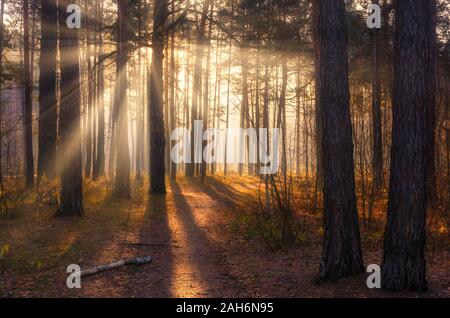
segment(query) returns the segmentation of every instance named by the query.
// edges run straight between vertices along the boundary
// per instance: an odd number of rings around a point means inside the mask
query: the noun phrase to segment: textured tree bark
[[[57,5],[55,0],[41,0],[41,42],[39,64],[40,75],[39,78],[39,116],[38,159],[38,179],[44,175],[50,178],[54,177],[54,168],[56,151],[57,129],[57,112],[56,89],[56,67],[57,37]]]
[[[318,36],[320,52],[319,57],[319,77],[320,111],[322,123],[322,138],[324,185],[323,189],[324,203],[324,233],[322,257],[317,282],[329,280],[335,280],[353,274],[359,273],[364,270],[363,265],[355,192],[353,147],[349,104],[348,66],[346,12],[344,0],[323,0],[318,2]]]
[[[446,150],[446,166],[447,192],[450,197],[450,101],[449,97],[450,85],[448,84],[448,80],[446,76],[445,79],[445,121],[446,123],[445,128]],[[450,225],[450,218],[448,224]]]
[[[119,26],[118,31],[118,45],[116,81],[115,106],[114,107],[117,113],[116,142],[117,142],[116,151],[116,160],[114,190],[114,196],[124,198],[130,198],[130,159],[128,141],[127,97],[127,86],[128,86],[126,70],[128,58],[129,43],[128,17],[128,0],[119,0],[118,5]]]
[[[58,216],[81,216],[83,212],[81,145],[80,112],[80,88],[79,57],[78,36],[76,28],[69,29],[66,24],[66,20],[69,14],[66,11],[67,6],[74,0],[59,0],[59,10],[60,22],[59,26],[60,64],[61,71],[60,88],[61,94],[59,119],[60,121],[60,142],[61,148],[59,161],[62,168],[61,177],[61,200],[59,209],[57,213]]]
[[[428,121],[427,150],[427,204],[430,210],[435,210],[437,203],[437,191],[436,168],[436,149],[435,145],[436,121],[436,116],[437,112],[436,105],[436,95],[434,92],[430,97],[428,105],[429,106],[428,113]],[[438,65],[437,56],[438,52],[436,30],[437,17],[436,6],[436,0],[430,0],[430,21],[428,25],[429,29],[429,36],[428,38],[430,43],[429,80],[430,90],[437,91],[437,71]]]
[[[23,0],[23,34],[24,68],[24,139],[25,161],[25,169],[26,187],[30,188],[34,186],[34,164],[33,153],[32,130],[32,90],[31,75],[30,58],[29,35],[29,0]]]
[[[165,133],[163,109],[163,53],[165,37],[164,36],[164,29],[167,16],[167,0],[155,0],[154,7],[153,25],[152,46],[152,59],[150,83],[149,96],[149,109],[148,113],[150,126],[149,132],[150,148],[150,193],[166,193],[165,178],[165,169],[164,165],[165,155]]]
[[[436,31],[432,26],[435,1],[423,0],[406,0],[395,2],[396,25],[394,35],[394,88],[393,121],[390,182],[387,222],[385,232],[381,282],[383,289],[395,291],[407,289],[421,292],[428,288],[425,275],[426,265],[424,252],[426,236],[425,224],[427,197],[427,158],[429,125],[428,118],[430,105],[434,100],[435,89],[432,83],[434,74],[430,69],[434,67],[432,60],[435,48],[430,39]]]
[[[320,105],[320,63],[319,58],[320,54],[319,31],[319,13],[318,0],[312,0],[312,15],[313,19],[312,28],[313,48],[314,68],[315,94],[315,134],[316,156],[316,174],[314,200],[314,210],[318,207],[319,192],[323,187],[323,173],[322,150],[322,126]]]
[[[380,57],[379,42],[378,44],[379,33],[378,29],[372,29],[373,43],[373,64],[372,87],[372,130],[373,134],[372,147],[372,163],[373,185],[373,194],[376,198],[380,194],[383,182],[383,159],[382,138],[381,105],[381,80]],[[379,5],[379,0],[373,0],[372,3]]]
[[[4,22],[5,0],[2,0],[0,6],[0,92],[2,87],[3,54],[4,46],[3,47],[4,40]],[[3,121],[3,102],[0,98],[0,189],[3,193],[4,189],[3,178],[3,168],[2,164],[3,152],[3,133],[2,129]]]

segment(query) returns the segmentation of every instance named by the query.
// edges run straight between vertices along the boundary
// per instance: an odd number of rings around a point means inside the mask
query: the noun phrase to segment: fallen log
[[[126,265],[141,265],[146,264],[151,262],[152,260],[150,256],[142,256],[144,257],[140,257],[124,260],[122,260],[114,262],[107,264],[99,265],[95,267],[81,271],[80,276],[83,277],[92,275],[108,270]]]

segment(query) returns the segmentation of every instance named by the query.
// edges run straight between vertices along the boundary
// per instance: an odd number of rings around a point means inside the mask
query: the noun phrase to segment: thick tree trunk
[[[34,165],[33,152],[32,129],[32,92],[31,73],[30,58],[29,35],[29,0],[23,0],[23,36],[24,66],[24,139],[25,161],[25,169],[26,187],[30,188],[34,186]]]
[[[387,221],[385,232],[381,282],[383,289],[396,291],[407,289],[421,292],[428,288],[425,276],[426,266],[424,253],[426,234],[425,226],[427,197],[427,156],[429,127],[428,114],[431,103],[435,101],[435,90],[432,84],[434,77],[432,57],[435,53],[435,46],[429,39],[435,36],[435,30],[433,14],[435,7],[435,0],[404,0],[395,2],[396,23],[394,37],[394,93],[390,185]]]
[[[66,11],[67,6],[74,1],[70,0],[59,0],[59,14],[60,18],[59,31],[60,37],[59,41],[61,56],[60,60],[61,74],[60,91],[61,89],[60,114],[60,141],[62,158],[59,158],[62,169],[61,176],[61,202],[57,215],[62,216],[79,216],[83,214],[82,168],[81,155],[80,103],[80,89],[79,56],[77,28],[69,29],[66,24],[66,20],[69,14]]]
[[[5,0],[2,0],[0,7],[0,93],[2,86],[3,54],[4,46],[3,47],[4,35],[4,22]],[[3,102],[0,97],[0,189],[3,193],[4,189],[3,177],[3,164],[2,166],[3,160],[3,129],[2,131],[3,125]]]
[[[320,79],[319,83],[320,109],[322,124],[322,140],[324,183],[323,193],[324,199],[324,235],[322,257],[319,273],[317,278],[318,282],[328,280],[333,280],[364,271],[363,265],[355,192],[353,148],[351,120],[350,120],[348,74],[347,35],[345,4],[344,0],[323,0],[318,3],[318,34],[320,51],[319,56],[319,65]]]
[[[379,29],[372,29],[373,43],[373,64],[372,87],[372,134],[373,138],[372,143],[372,163],[373,185],[373,196],[378,197],[380,193],[383,183],[383,159],[382,138],[381,107],[381,84],[380,53],[378,40],[379,36]],[[373,4],[379,4],[379,0],[373,0]]]
[[[436,149],[435,145],[436,121],[437,112],[436,105],[437,75],[438,61],[437,56],[438,50],[437,46],[436,25],[437,21],[436,4],[436,0],[430,0],[430,11],[429,36],[428,38],[430,43],[429,78],[430,89],[434,92],[429,96],[428,111],[428,124],[427,147],[427,205],[432,210],[436,209],[437,201],[437,191],[436,168]]]
[[[128,40],[129,35],[128,24],[128,0],[119,0],[118,5],[119,26],[118,31],[118,45],[116,81],[115,106],[114,107],[117,113],[117,123],[116,140],[117,144],[116,149],[116,159],[115,174],[114,193],[115,197],[130,198],[130,161],[128,141],[128,129],[127,106],[127,89],[128,83],[126,70],[127,66],[129,45]]]
[[[445,79],[445,83],[444,81],[445,91],[445,127],[444,125],[445,130],[446,148],[445,146],[446,154],[446,172],[447,188],[447,192],[449,203],[450,201],[450,101],[449,96],[450,86],[448,82],[448,78],[446,76]],[[449,220],[448,224],[450,225],[450,217]]]
[[[41,41],[39,65],[40,74],[39,81],[39,126],[38,161],[38,177],[46,176],[52,178],[54,174],[54,168],[56,151],[57,129],[57,111],[56,88],[56,73],[57,31],[57,7],[56,0],[41,0]]]
[[[150,193],[166,193],[165,178],[165,169],[164,165],[165,155],[165,134],[163,108],[163,53],[165,37],[164,32],[165,24],[167,16],[167,0],[155,0],[154,7],[153,25],[152,46],[152,59],[149,98],[149,109],[148,113],[150,126],[149,134],[150,142]]]
[[[312,0],[312,15],[313,19],[312,29],[313,47],[314,69],[315,93],[315,134],[316,156],[316,174],[314,198],[314,209],[317,209],[320,191],[323,187],[323,177],[322,144],[322,125],[320,105],[321,105],[320,96],[320,54],[319,31],[319,0]]]

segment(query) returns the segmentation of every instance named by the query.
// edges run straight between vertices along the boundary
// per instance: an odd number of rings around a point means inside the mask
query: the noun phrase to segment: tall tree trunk
[[[170,151],[170,146],[171,142],[170,141],[171,137],[170,130],[170,123],[169,96],[171,76],[169,74],[169,69],[170,59],[166,57],[163,61],[163,93],[164,115],[165,137],[165,141],[166,139],[165,146],[165,172],[170,175],[171,164]],[[165,36],[167,39],[164,44],[163,56],[169,56],[169,41],[168,37],[165,33]]]
[[[92,146],[92,166],[91,175],[94,180],[96,173],[97,149],[97,133],[98,115],[99,91],[99,87],[98,71],[99,67],[98,63],[99,59],[99,47],[98,43],[99,25],[98,21],[99,19],[99,8],[100,0],[95,2],[94,24],[93,45],[94,45],[93,52],[93,64],[92,83],[93,101],[91,113],[92,123],[92,140],[91,138]]]
[[[216,60],[215,77],[214,101],[213,112],[213,128],[220,129],[221,107],[221,71],[222,67],[221,58],[222,46],[219,38],[220,36],[220,29],[218,29],[217,34]],[[217,164],[215,160],[211,165],[211,175],[215,175]],[[215,122],[217,118],[217,123]],[[217,153],[214,154],[217,155]]]
[[[211,61],[211,47],[212,25],[213,13],[214,9],[212,3],[211,6],[210,21],[208,29],[208,37],[205,41],[206,46],[207,44],[206,62],[205,79],[204,83],[203,102],[203,112],[202,116],[203,122],[203,129],[205,132],[208,128],[209,114],[209,93]],[[206,162],[202,155],[202,161],[200,169],[200,173],[202,182],[204,182],[206,175]],[[202,149],[205,149],[206,145],[207,145],[206,140],[202,140]]]
[[[93,86],[94,88],[93,79],[92,50],[92,25],[95,21],[95,19],[89,15],[87,15],[86,20],[86,37],[87,47],[86,51],[87,65],[87,81],[88,91],[87,104],[85,108],[86,124],[85,152],[86,156],[85,167],[85,177],[88,178],[90,177],[92,168],[92,142],[93,112]],[[86,7],[90,5],[86,2]]]
[[[228,132],[230,108],[230,100],[231,78],[231,61],[232,55],[231,57],[232,52],[231,39],[229,41],[228,59],[227,82],[227,91],[226,104],[225,133],[225,137],[224,158],[224,175],[226,176],[228,172],[228,165],[227,161],[228,161],[227,155],[228,149],[228,138],[229,140]]]
[[[319,80],[320,110],[322,125],[322,140],[324,183],[323,193],[324,199],[324,235],[322,257],[317,281],[333,280],[364,271],[363,264],[356,204],[354,170],[353,146],[349,104],[348,66],[345,0],[323,0],[318,2],[318,16],[319,62],[320,82]]]
[[[4,40],[4,17],[5,5],[6,1],[2,0],[0,6],[0,93],[2,88],[3,53],[4,48],[3,44]],[[3,132],[2,130],[3,126],[3,103],[0,97],[0,189],[3,193],[4,190],[3,175]]]
[[[34,165],[33,152],[32,129],[32,90],[31,75],[30,58],[29,35],[29,0],[23,0],[23,36],[24,68],[24,133],[25,167],[26,188],[30,188],[34,186]]]
[[[300,73],[300,59],[298,56],[297,60],[296,85],[297,85],[296,92],[296,96],[295,119],[295,152],[296,156],[295,159],[296,165],[295,167],[297,176],[300,180],[301,176],[300,159],[301,150],[300,149],[301,144],[300,139],[300,112],[301,102],[300,93],[301,95],[300,86],[301,86],[300,81],[301,74]]]
[[[103,35],[102,31],[103,27],[103,22],[104,2],[105,1],[101,0],[99,12],[99,20],[97,21],[98,25],[99,32],[98,45],[98,55],[99,61],[97,67],[98,92],[97,105],[98,112],[97,115],[98,130],[97,137],[97,147],[94,174],[93,176],[94,180],[104,175],[105,171],[105,124],[104,91],[104,79],[103,60],[102,62],[103,54]]]
[[[154,7],[152,45],[152,59],[149,98],[149,109],[148,113],[150,126],[149,136],[150,140],[150,193],[166,193],[164,160],[165,158],[165,134],[163,108],[163,53],[165,37],[164,35],[167,16],[167,0],[155,0]]]
[[[321,105],[320,94],[320,53],[319,30],[319,0],[312,0],[312,13],[313,21],[312,26],[313,48],[314,70],[315,92],[315,134],[316,156],[316,174],[314,198],[314,209],[317,209],[320,191],[323,187],[323,178],[322,139],[322,125],[320,105]]]
[[[288,78],[287,61],[283,58],[282,67],[282,79],[280,95],[279,101],[278,116],[278,126],[282,131],[282,143],[281,164],[282,176],[286,185],[287,173],[287,143],[286,120],[286,94]],[[283,189],[286,191],[286,188]]]
[[[429,40],[435,37],[435,27],[434,12],[436,4],[434,0],[405,0],[395,2],[396,23],[394,37],[394,93],[390,185],[387,221],[385,232],[381,282],[383,289],[397,291],[407,289],[417,291],[423,291],[427,289],[426,275],[425,248],[426,232],[425,228],[427,195],[427,158],[429,126],[428,112],[435,99],[435,87],[429,84],[434,82],[433,59],[436,44]]]
[[[116,82],[115,103],[114,107],[117,113],[116,149],[116,158],[114,190],[115,197],[130,198],[130,162],[128,140],[127,96],[127,88],[128,84],[126,67],[127,68],[129,44],[129,38],[130,32],[128,28],[128,0],[119,0],[118,5],[119,28],[118,29],[118,44]]]
[[[256,155],[256,164],[254,167],[253,173],[256,175],[259,175],[260,163],[259,159],[260,147],[260,131],[259,133],[261,117],[260,110],[260,80],[259,76],[260,64],[260,55],[259,48],[257,48],[256,55],[256,61],[255,96],[255,128],[257,136]]]
[[[227,87],[226,110],[226,115],[225,132],[225,136],[224,159],[224,175],[226,176],[228,172],[227,158],[228,146],[228,138],[229,140],[228,131],[229,122],[230,104],[230,99],[231,77],[231,70],[232,48],[232,41],[231,37],[230,37],[228,45],[228,50],[227,83]],[[233,16],[234,12],[234,0],[231,0],[231,16]]]
[[[201,105],[202,101],[201,97],[202,89],[202,73],[203,53],[205,41],[205,32],[207,16],[209,8],[213,0],[207,0],[203,7],[200,23],[197,30],[196,39],[194,70],[192,92],[193,90],[192,101],[191,132],[191,163],[186,165],[186,176],[193,177],[196,169],[195,159],[196,161],[195,154],[196,152],[194,139],[196,135],[195,132],[195,121],[201,117]]]
[[[176,105],[175,94],[176,83],[175,85],[176,78],[175,73],[177,72],[175,62],[175,30],[172,30],[171,34],[170,59],[170,75],[171,79],[170,84],[170,103],[169,107],[170,109],[170,131],[173,132],[177,128],[176,121],[175,109]],[[170,159],[171,168],[170,169],[170,176],[172,179],[176,179],[177,167],[177,163]],[[175,144],[175,141],[170,140],[170,151]],[[171,8],[173,12],[175,9],[173,1]]]
[[[437,75],[438,62],[437,58],[438,54],[436,30],[437,17],[436,6],[436,0],[431,0],[430,6],[429,39],[430,44],[429,79],[430,90],[434,92],[429,96],[428,111],[428,124],[427,147],[427,205],[432,210],[436,209],[437,199],[436,161],[436,150],[435,143],[437,110],[436,105]]]
[[[373,44],[373,64],[372,87],[372,134],[373,138],[372,143],[372,163],[373,185],[373,196],[378,197],[380,193],[383,182],[383,159],[382,138],[381,107],[381,84],[380,53],[378,40],[379,34],[379,29],[372,29]],[[379,0],[373,0],[372,3],[379,5]]]
[[[66,20],[69,15],[66,11],[67,6],[74,0],[59,0],[59,9],[58,9],[60,20],[59,28],[60,62],[61,71],[60,86],[61,93],[60,108],[60,137],[61,153],[63,157],[59,159],[62,168],[61,177],[61,203],[57,215],[62,216],[79,216],[83,214],[82,168],[81,155],[80,103],[80,89],[79,56],[78,37],[76,28],[69,29],[66,24]]]
[[[450,101],[449,96],[450,86],[448,82],[448,78],[449,77],[445,76],[444,84],[445,90],[445,116],[445,128],[446,150],[446,172],[447,188],[447,192],[449,203],[450,201]],[[447,223],[450,223],[450,219],[449,222]]]
[[[56,73],[57,33],[57,5],[56,0],[41,0],[41,41],[39,65],[40,74],[39,79],[39,131],[38,154],[38,177],[46,176],[52,178],[54,174],[54,168],[56,151],[57,129],[57,111],[56,88]]]
[[[143,147],[143,143],[144,115],[144,99],[145,101],[144,92],[144,86],[145,88],[144,80],[145,68],[142,67],[142,53],[140,47],[138,50],[138,86],[137,90],[138,92],[137,97],[138,101],[137,106],[137,137],[136,158],[135,156],[136,164],[135,171],[136,177],[136,181],[141,179],[143,161],[142,159]],[[138,37],[141,38],[142,36],[142,1],[140,0],[138,2]]]
[[[248,68],[247,63],[244,57],[243,47],[241,50],[242,75],[242,95],[241,99],[240,120],[240,129],[246,129],[245,120],[248,115],[249,117],[249,111],[248,107],[249,103],[248,94]],[[241,155],[241,159],[238,164],[238,172],[241,177],[243,174],[245,157],[244,153],[245,153],[244,149],[246,144],[246,139],[244,139],[242,134],[239,139],[239,143],[238,156]]]
[[[269,118],[269,88],[270,82],[269,65],[266,60],[265,66],[264,83],[263,106],[263,126],[262,124],[263,129],[266,129],[266,140],[263,140],[264,149],[266,154],[270,154],[270,146],[269,125],[270,127]],[[267,214],[270,215],[271,204],[270,197],[269,181],[269,177],[267,174],[264,176],[265,190],[265,209]]]
[[[288,186],[287,165],[287,134],[286,111],[286,93],[288,81],[288,68],[286,59],[284,57],[282,64],[282,82],[280,95],[279,110],[279,117],[281,121],[282,137],[282,173],[283,183],[282,187],[283,205],[282,210],[284,222],[284,228],[282,240],[286,243],[290,244],[295,241],[295,233],[293,220],[293,216],[292,212],[289,207],[289,190]]]
[[[305,192],[309,195],[310,188],[309,187],[309,149],[310,149],[309,144],[309,137],[310,131],[309,129],[310,125],[310,121],[307,110],[307,105],[306,101],[308,98],[312,99],[305,93],[304,92],[303,111],[303,119],[304,125],[303,136],[305,156]],[[312,108],[312,101],[311,99],[310,104],[311,110]]]
[[[116,149],[115,151],[115,146],[117,119],[117,111],[115,107],[115,102],[117,89],[115,87],[113,91],[112,87],[109,91],[113,93],[110,96],[112,95],[110,109],[111,109],[110,113],[109,130],[109,136],[110,134],[109,142],[108,175],[109,177],[114,178],[115,155]]]

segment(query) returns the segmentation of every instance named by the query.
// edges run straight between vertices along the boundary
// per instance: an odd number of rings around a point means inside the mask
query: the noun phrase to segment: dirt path
[[[111,251],[115,248],[114,255],[121,254],[125,256],[138,255],[151,255],[154,263],[141,267],[129,267],[87,278],[83,285],[82,296],[194,297],[236,297],[242,294],[242,287],[232,275],[223,250],[219,244],[217,235],[225,230],[226,220],[230,215],[230,207],[223,201],[208,195],[203,186],[195,181],[185,181],[181,183],[169,183],[167,196],[151,196],[149,201],[132,212],[134,216],[130,219],[128,231],[117,237],[111,242],[111,249],[105,249],[103,253],[105,257],[98,257],[97,262],[106,261]],[[124,245],[123,242],[138,242],[155,245]]]
[[[0,278],[0,296],[17,297],[240,297],[450,297],[450,283],[448,276],[450,269],[450,253],[444,250],[428,255],[428,278],[431,292],[420,295],[409,293],[392,294],[366,288],[366,273],[318,286],[313,283],[320,259],[321,235],[312,236],[306,244],[285,250],[268,250],[257,240],[247,240],[230,230],[236,215],[252,204],[252,194],[257,186],[255,180],[238,179],[228,180],[208,178],[205,185],[198,180],[183,179],[168,184],[168,194],[160,196],[148,196],[145,192],[145,187],[136,187],[131,201],[103,200],[100,195],[91,189],[87,193],[92,204],[86,206],[86,214],[82,219],[62,220],[39,216],[38,231],[33,231],[27,242],[39,242],[39,253],[33,258],[40,258],[50,253],[56,253],[54,265],[26,273],[22,273],[12,266]],[[128,258],[150,254],[153,263],[142,266],[127,266],[82,279],[82,289],[67,289],[66,284],[66,266],[76,262],[82,269],[124,258]],[[365,264],[379,264],[381,257],[380,249],[363,246]],[[304,225],[311,220],[309,216],[300,220]],[[309,228],[316,232],[317,224]],[[16,246],[13,251],[20,249]]]
[[[418,295],[409,293],[391,294],[376,290],[371,290],[366,287],[366,274],[364,273],[332,283],[328,283],[317,286],[313,282],[320,258],[320,241],[310,242],[309,246],[286,251],[268,251],[258,244],[232,235],[229,230],[230,221],[235,209],[234,202],[246,203],[250,204],[249,196],[256,185],[249,183],[226,185],[216,180],[210,180],[206,186],[197,180],[184,180],[169,184],[167,196],[153,196],[133,213],[134,217],[130,221],[128,231],[113,240],[111,250],[105,249],[104,255],[151,255],[154,260],[152,264],[144,267],[129,267],[102,274],[88,279],[83,285],[82,296],[163,297],[393,297],[450,296],[449,282],[442,279],[449,270],[448,253],[432,261],[428,275],[431,288],[430,294]],[[365,252],[365,264],[378,263],[381,257],[379,251]],[[118,244],[121,241],[155,243],[164,243],[168,246],[125,246]]]

